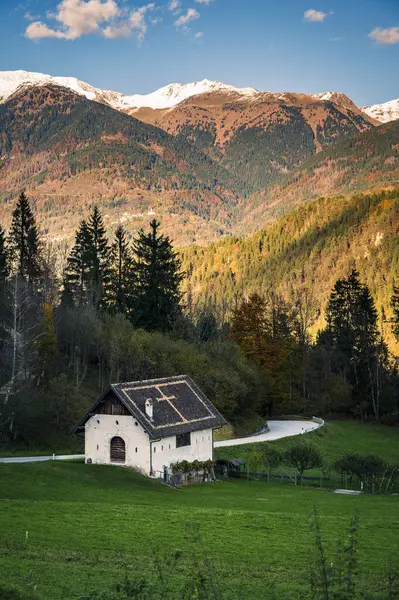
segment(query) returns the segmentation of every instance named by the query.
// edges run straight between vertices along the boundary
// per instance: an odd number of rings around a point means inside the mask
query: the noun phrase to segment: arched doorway
[[[110,458],[111,462],[125,463],[126,455],[126,451],[125,444],[124,440],[120,437],[116,436],[111,439],[110,446]]]

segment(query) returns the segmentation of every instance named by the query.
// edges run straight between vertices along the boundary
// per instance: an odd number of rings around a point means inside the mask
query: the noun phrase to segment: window
[[[191,446],[191,435],[189,431],[188,433],[180,434],[176,435],[176,448],[187,446]]]
[[[116,425],[119,425],[119,423],[120,422],[116,421]]]
[[[153,452],[156,453],[156,448],[154,445]]]
[[[161,451],[163,451],[163,444],[161,447]]]
[[[138,426],[138,422],[136,420],[135,422],[135,426]]]
[[[138,448],[136,446],[135,448],[135,452],[137,453],[138,452]]]

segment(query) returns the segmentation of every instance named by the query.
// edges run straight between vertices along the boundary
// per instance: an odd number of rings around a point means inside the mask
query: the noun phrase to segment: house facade
[[[74,433],[85,433],[85,458],[87,463],[102,464],[121,464],[132,467],[146,475],[160,476],[169,471],[170,464],[184,460],[191,462],[195,460],[204,461],[213,459],[213,430],[224,425],[226,421],[193,381],[188,376],[179,376],[170,378],[113,384],[105,394],[98,399],[74,429]]]

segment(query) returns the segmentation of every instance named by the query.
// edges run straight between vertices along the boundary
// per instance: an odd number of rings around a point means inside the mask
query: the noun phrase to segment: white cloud
[[[203,37],[204,35],[204,33],[202,32],[198,32],[194,34],[194,38],[197,39],[199,39]]]
[[[181,1],[179,0],[170,0],[168,4],[168,10],[175,13],[179,13],[181,10]]]
[[[180,16],[175,23],[176,26],[184,26],[188,23],[199,18],[200,17],[200,13],[195,9],[191,8],[189,8],[186,13]]]
[[[55,38],[69,40],[74,40],[84,35],[95,33],[110,39],[121,37],[127,37],[134,31],[140,43],[144,38],[147,28],[145,17],[146,13],[156,7],[153,3],[134,10],[129,14],[127,9],[121,9],[115,0],[62,0],[58,5],[55,14],[47,14],[48,18],[58,22],[58,26],[52,27],[41,21],[35,21],[28,26],[25,32],[25,36],[33,40],[38,40],[44,38]]]
[[[329,42],[333,43],[337,43],[337,42],[341,41],[341,38],[339,37],[333,37],[329,39]]]
[[[310,9],[306,11],[305,10],[304,17],[307,21],[314,22],[323,22],[329,14],[334,14],[332,13],[325,13],[314,9]]]
[[[195,2],[199,4],[203,4],[207,5],[211,3],[214,0],[195,0]]]
[[[375,27],[369,34],[369,38],[374,39],[377,43],[385,45],[391,45],[399,43],[399,27],[394,27],[383,29],[379,27]]]

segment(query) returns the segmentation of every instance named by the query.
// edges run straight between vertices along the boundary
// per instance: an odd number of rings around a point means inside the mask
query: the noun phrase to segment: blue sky
[[[238,86],[250,86],[265,91],[289,91],[313,93],[330,90],[346,92],[358,105],[381,103],[399,97],[399,0],[153,0],[0,0],[0,70],[22,69],[66,76],[75,76],[98,87],[130,93],[147,93],[170,82],[186,82],[205,78],[218,80]]]

